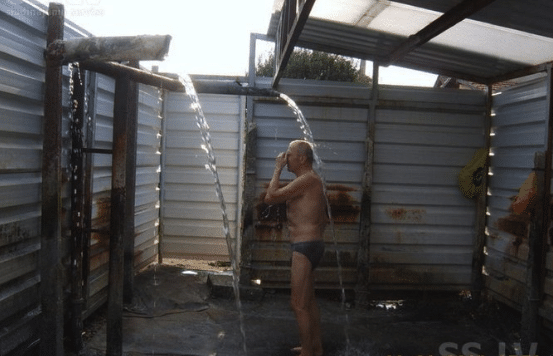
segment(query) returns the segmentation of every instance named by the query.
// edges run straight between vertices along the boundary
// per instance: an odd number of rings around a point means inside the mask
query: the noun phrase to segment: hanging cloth
[[[470,162],[461,170],[458,176],[459,186],[464,196],[471,199],[475,198],[482,194],[484,188],[483,185],[486,161],[488,154],[488,149],[479,149],[474,155]]]

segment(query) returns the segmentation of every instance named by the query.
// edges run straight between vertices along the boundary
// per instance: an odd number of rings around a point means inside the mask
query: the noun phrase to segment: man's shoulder
[[[311,184],[318,183],[316,182],[322,183],[322,181],[318,174],[313,171],[309,171],[311,172],[307,172],[299,177],[297,177],[310,183]]]

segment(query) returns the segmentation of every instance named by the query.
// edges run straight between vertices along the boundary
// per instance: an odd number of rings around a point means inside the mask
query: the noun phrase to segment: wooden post
[[[135,236],[135,206],[136,184],[136,168],[137,146],[138,112],[139,84],[130,80],[127,96],[127,110],[128,114],[127,141],[126,178],[126,190],[127,194],[126,199],[124,249],[124,303],[131,304],[133,299],[134,277],[134,258]],[[140,67],[138,61],[129,63],[131,66],[136,68]]]
[[[246,130],[243,174],[244,180],[244,188],[242,192],[241,225],[241,238],[240,253],[241,259],[240,264],[240,280],[242,284],[250,282],[252,278],[251,273],[251,260],[252,256],[251,241],[253,241],[255,232],[254,219],[255,202],[256,202],[255,190],[257,177],[256,172],[257,138],[257,129],[255,125],[253,115],[254,103],[252,97],[246,97],[246,110],[247,114],[245,130]],[[248,83],[250,87],[254,87],[256,75],[255,70],[255,57],[257,36],[251,33],[250,41],[249,74]]]
[[[523,301],[522,309],[521,328],[521,339],[524,349],[528,349],[531,343],[537,342],[539,325],[539,316],[538,312],[541,299],[541,271],[543,267],[543,240],[545,237],[545,231],[544,210],[544,201],[545,165],[545,153],[536,151],[534,163],[537,182],[535,207],[529,233],[528,244],[529,250],[527,262],[526,291],[526,296]]]
[[[489,153],[486,160],[482,183],[483,184],[482,195],[477,197],[476,208],[476,231],[473,243],[472,271],[471,276],[471,296],[476,304],[480,303],[483,286],[483,279],[482,270],[484,263],[484,249],[486,242],[486,231],[487,217],[486,212],[488,199],[487,198],[488,179]],[[490,134],[491,124],[491,116],[493,100],[492,93],[492,86],[488,85],[485,120],[484,128],[485,138],[485,148],[489,151],[491,144],[491,138]]]
[[[116,79],[115,89],[113,135],[112,181],[111,202],[111,228],[109,270],[109,277],[107,331],[107,356],[122,356],[122,319],[124,276],[124,238],[126,234],[126,201],[128,192],[126,185],[127,181],[128,135],[128,101],[131,82],[129,76],[125,75]]]
[[[243,198],[242,199],[243,202],[241,214],[241,234],[242,238],[241,249],[241,257],[240,280],[243,284],[251,282],[251,265],[252,251],[251,242],[254,240],[255,228],[254,224],[255,214],[254,215],[256,199],[255,190],[257,177],[256,170],[257,136],[257,129],[253,121],[253,111],[248,109],[248,116],[246,125],[245,152],[245,166]],[[248,108],[253,106],[253,98],[247,97]]]
[[[379,85],[378,81],[379,73],[379,68],[378,63],[373,63],[373,81],[367,126],[366,150],[367,156],[364,169],[363,186],[363,191],[361,204],[359,238],[358,269],[358,281],[355,290],[356,305],[367,305],[369,301],[370,277],[370,240],[372,192],[374,157],[374,149],[376,118],[376,107],[378,103],[378,97]]]
[[[62,178],[61,161],[62,139],[62,63],[58,59],[46,56],[46,63],[43,132],[42,187],[41,244],[40,258],[41,280],[40,286],[42,309],[42,317],[40,349],[42,355],[62,356],[64,352],[63,347],[63,318],[64,314],[62,286],[61,241],[62,237],[61,228],[62,211],[61,200],[61,184]],[[47,44],[63,39],[64,27],[64,6],[60,4],[50,3],[48,23]]]

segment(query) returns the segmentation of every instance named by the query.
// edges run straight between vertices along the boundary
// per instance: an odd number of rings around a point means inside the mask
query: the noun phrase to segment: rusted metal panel
[[[216,260],[228,260],[228,251],[223,231],[222,214],[211,174],[205,167],[207,161],[206,154],[201,147],[202,142],[200,132],[196,123],[194,110],[190,107],[191,102],[185,94],[168,92],[165,97],[165,132],[163,153],[164,157],[162,194],[163,198],[162,207],[163,241],[161,246],[163,258],[190,258]],[[200,102],[210,128],[219,177],[222,183],[222,189],[230,222],[231,235],[236,238],[238,206],[240,161],[239,157],[243,154],[241,143],[242,130],[241,119],[244,109],[244,102],[239,96],[227,95],[199,94]]]
[[[520,187],[533,169],[534,155],[535,151],[543,151],[545,143],[546,97],[546,78],[542,76],[536,76],[508,89],[493,97],[493,107],[490,168],[492,174],[489,178],[488,215],[486,249],[487,255],[484,263],[486,288],[493,296],[515,308],[520,309],[525,295],[526,263],[528,256],[528,236],[530,225],[530,216],[522,215],[516,216],[510,213],[511,197],[517,195]]]
[[[371,289],[406,289],[461,290],[470,286],[472,266],[472,245],[475,232],[475,204],[464,198],[458,186],[458,173],[470,160],[475,151],[485,145],[484,134],[485,94],[481,92],[438,90],[432,89],[384,87],[379,92],[376,114],[371,217],[369,284]]]

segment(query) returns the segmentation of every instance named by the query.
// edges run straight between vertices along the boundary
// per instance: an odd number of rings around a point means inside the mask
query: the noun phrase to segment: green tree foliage
[[[304,49],[294,50],[291,56],[283,74],[283,78],[324,80],[362,83],[371,84],[371,78],[360,72],[355,66],[352,60],[338,55]],[[270,77],[274,76],[274,53],[272,53],[265,59],[260,61],[256,69],[256,75],[261,76]]]

